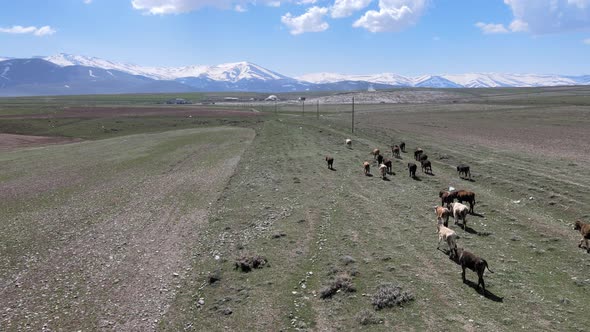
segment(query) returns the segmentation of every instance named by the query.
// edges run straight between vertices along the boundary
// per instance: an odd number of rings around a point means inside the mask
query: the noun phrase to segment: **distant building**
[[[233,97],[224,97],[224,101],[239,101],[239,98]]]
[[[376,90],[372,84],[370,85],[369,86],[367,90],[369,92],[376,92]]]
[[[278,99],[279,98],[275,95],[272,95],[268,96],[266,99],[265,97],[265,101],[277,101]]]
[[[167,101],[166,100],[166,104],[192,104],[192,102],[184,99],[182,98],[173,98],[175,99],[171,99]]]

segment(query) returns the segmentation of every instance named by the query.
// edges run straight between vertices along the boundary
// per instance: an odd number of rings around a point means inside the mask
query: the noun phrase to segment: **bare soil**
[[[1,157],[5,176],[19,180],[20,191],[5,195],[9,181],[2,182],[0,188],[3,198],[2,228],[7,230],[0,235],[0,291],[1,305],[0,330],[87,330],[147,331],[155,329],[179,290],[183,281],[191,272],[192,246],[205,231],[210,205],[215,201],[240,160],[240,154],[253,138],[253,131],[241,128],[211,128],[132,136],[85,143],[74,147],[58,146],[42,150],[23,150]],[[25,176],[38,173],[45,174],[46,185],[38,183],[40,179]],[[68,181],[72,173],[76,174],[76,181]],[[22,165],[23,173],[13,165]],[[51,188],[37,191],[38,186]]]
[[[44,145],[63,144],[77,142],[81,142],[81,139],[74,138],[60,137],[38,136],[28,135],[23,135],[0,133],[0,150],[11,150],[25,147],[46,146]]]

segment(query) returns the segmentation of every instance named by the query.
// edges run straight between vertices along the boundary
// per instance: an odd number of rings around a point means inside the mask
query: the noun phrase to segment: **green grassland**
[[[322,105],[319,119],[313,109],[303,117],[296,106],[279,106],[277,112],[254,105],[262,114],[257,117],[187,118],[164,116],[97,119],[38,119],[0,118],[0,132],[78,137],[86,141],[64,145],[0,151],[1,245],[0,296],[3,300],[0,331],[22,328],[66,330],[79,329],[197,331],[241,330],[380,331],[497,331],[532,330],[585,331],[590,323],[587,311],[590,288],[590,255],[577,247],[580,234],[572,229],[575,219],[589,221],[590,169],[583,156],[557,155],[544,150],[503,143],[502,137],[480,138],[491,128],[538,128],[537,136],[521,135],[534,147],[552,127],[590,132],[586,88],[454,89],[466,98],[460,101],[417,105],[358,105],[354,133],[350,132],[350,105]],[[466,284],[461,281],[461,268],[437,247],[436,222],[433,207],[440,202],[437,192],[450,186],[477,192],[476,215],[469,215],[466,232],[450,220],[450,225],[459,235],[458,245],[485,258],[495,273],[486,272],[486,295],[476,288],[477,275],[468,270]],[[390,156],[389,145],[405,140],[408,152],[394,160],[393,174],[383,181],[372,163],[373,177],[363,176],[362,161],[373,159],[368,152],[377,147]],[[400,307],[375,310],[370,301],[378,285],[391,282],[414,294],[415,300]],[[93,98],[122,105],[150,105],[161,96],[91,96],[51,101],[52,105],[90,105]],[[422,147],[433,161],[433,177],[418,171],[418,179],[409,178],[406,167],[416,146]],[[0,100],[3,114],[42,112],[43,98]],[[320,297],[321,290],[342,274],[350,276],[355,292],[339,292],[327,300]],[[247,273],[234,269],[238,256],[264,255],[269,264]],[[464,161],[472,166],[473,181],[461,180],[453,167]],[[457,118],[474,128],[458,140],[452,125]],[[377,316],[376,324],[361,325],[357,316],[367,309]],[[323,157],[328,154],[335,158],[334,171],[328,170]],[[345,138],[353,139],[352,149],[345,146]]]

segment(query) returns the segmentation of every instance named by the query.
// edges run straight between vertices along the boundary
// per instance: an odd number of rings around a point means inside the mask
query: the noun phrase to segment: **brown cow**
[[[420,148],[417,148],[414,152],[414,156],[416,161],[418,161],[420,156],[423,152],[424,151]]]
[[[363,163],[364,173],[365,175],[369,175],[370,173],[370,163],[366,161]]]
[[[330,156],[326,156],[325,159],[327,163],[328,167],[328,169],[329,169],[333,170],[333,166],[334,158]]]
[[[421,167],[423,172],[427,173],[432,174],[432,171],[431,162],[427,160],[423,160],[425,161],[421,161]]]
[[[453,203],[456,197],[456,191],[441,191],[439,194],[440,199],[441,197],[441,206],[443,206],[446,204],[448,208],[449,203],[450,204]]]
[[[414,163],[408,163],[407,167],[408,167],[410,177],[415,178],[416,176],[417,165]]]
[[[436,206],[434,208],[436,216],[437,216],[437,220],[440,224],[441,221],[445,227],[448,227],[448,220],[451,214],[450,210],[444,207]]]
[[[575,230],[579,230],[582,236],[582,238],[578,246],[580,248],[582,248],[582,243],[585,243],[586,249],[589,254],[590,252],[590,248],[588,244],[588,240],[590,239],[590,225],[589,223],[585,223],[581,221],[576,221],[574,228]]]
[[[490,270],[488,264],[486,260],[479,257],[470,252],[460,248],[459,263],[462,268],[462,279],[465,284],[466,280],[465,273],[466,268],[467,268],[477,273],[478,277],[478,288],[481,283],[484,293],[486,292],[485,285],[483,277],[485,269],[487,268],[489,272],[494,273],[494,272]]]
[[[391,147],[392,151],[392,156],[394,157],[398,157],[399,159],[400,155],[400,147],[398,145],[394,145]]]
[[[374,159],[375,160],[376,160],[378,155],[380,155],[380,150],[378,149],[372,149],[374,150],[370,153],[373,155]]]
[[[462,190],[458,190],[455,197],[460,203],[467,202],[468,202],[470,207],[469,212],[473,214],[474,212],[474,205],[476,204],[475,197],[475,193],[470,191]]]
[[[387,167],[387,171],[389,174],[393,174],[392,167],[392,161],[388,159],[384,159],[383,164]]]

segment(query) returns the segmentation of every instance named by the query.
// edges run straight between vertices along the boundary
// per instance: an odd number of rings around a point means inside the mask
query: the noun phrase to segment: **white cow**
[[[454,202],[449,204],[450,209],[453,215],[455,225],[456,224],[457,224],[459,219],[463,220],[462,221],[464,231],[466,227],[466,217],[469,212],[469,207],[463,204],[456,202]]]

